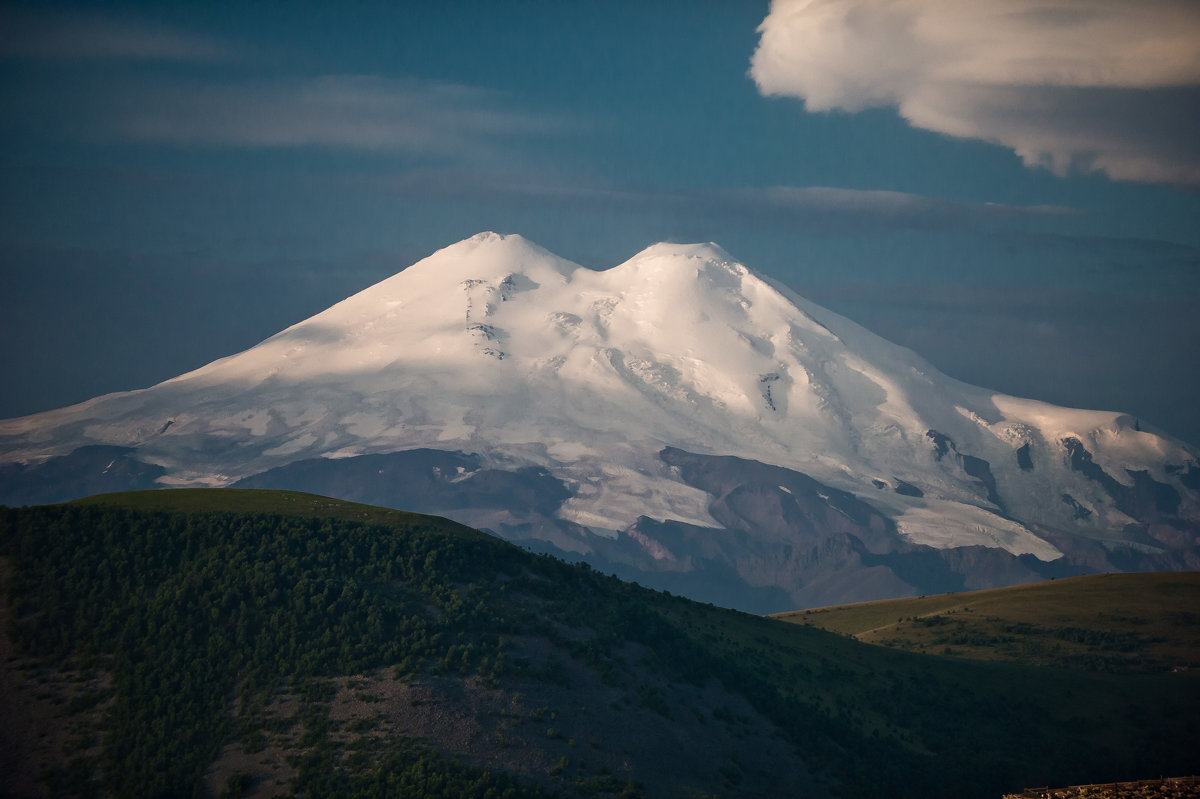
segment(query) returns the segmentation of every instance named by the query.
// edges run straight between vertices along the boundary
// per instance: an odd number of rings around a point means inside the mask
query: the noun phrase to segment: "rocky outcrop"
[[[156,480],[166,472],[162,467],[137,459],[134,448],[102,445],[91,445],[78,448],[66,455],[51,457],[40,463],[28,465],[17,463],[0,464],[0,503],[12,506],[55,503],[93,494],[157,488]]]

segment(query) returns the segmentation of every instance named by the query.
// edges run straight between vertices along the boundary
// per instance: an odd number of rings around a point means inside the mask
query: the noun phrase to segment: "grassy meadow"
[[[852,636],[862,642],[913,651],[974,659],[1114,672],[1159,672],[1200,667],[1200,572],[1166,572],[1093,575],[998,589],[853,604],[778,614],[777,619]]]

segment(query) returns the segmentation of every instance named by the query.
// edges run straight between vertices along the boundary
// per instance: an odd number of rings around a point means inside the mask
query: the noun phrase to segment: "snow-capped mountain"
[[[1049,574],[1100,569],[1200,567],[1200,454],[1120,413],[1066,409],[973,387],[949,378],[912,353],[752,272],[715,245],[656,244],[617,267],[598,272],[561,259],[518,236],[486,233],[448,247],[254,347],[147,389],[103,396],[75,406],[0,423],[0,502],[53,501],[88,492],[146,485],[230,485],[291,487],[439,513],[683,592],[758,609],[1014,582]]]

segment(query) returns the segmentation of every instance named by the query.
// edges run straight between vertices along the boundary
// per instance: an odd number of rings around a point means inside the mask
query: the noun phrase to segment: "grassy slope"
[[[373,524],[407,525],[427,521],[432,517],[404,511],[345,501],[297,491],[275,490],[221,489],[177,489],[123,492],[97,495],[65,503],[72,506],[121,507],[135,510],[189,513],[216,512],[279,514],[319,519],[326,518]],[[490,537],[473,529],[441,518],[443,530],[468,537]]]
[[[782,620],[854,636],[860,641],[911,650],[973,658],[1111,671],[1164,671],[1181,666],[1200,668],[1200,572],[1093,575],[1000,589],[861,603],[777,615]]]
[[[55,508],[0,514],[0,550],[16,577],[8,587],[25,622],[14,623],[17,641],[45,664],[68,670],[90,660],[113,676],[106,741],[124,714],[134,718],[193,671],[219,686],[213,706],[174,708],[186,730],[212,729],[198,762],[239,762],[258,792],[334,789],[348,796],[367,774],[406,780],[415,771],[405,737],[416,735],[475,766],[517,774],[529,790],[548,789],[571,795],[614,795],[633,777],[652,795],[769,793],[786,785],[818,796],[830,785],[847,796],[988,796],[1034,784],[1064,784],[1196,771],[1200,764],[1188,742],[1200,734],[1200,682],[1192,675],[1130,676],[1076,673],[998,663],[973,663],[863,645],[849,637],[693,603],[527,553],[451,522],[289,492],[186,490],[111,495]],[[130,591],[106,561],[103,582],[70,559],[93,541],[86,510],[135,509],[126,520],[143,538],[110,532],[95,557],[132,552],[163,530],[186,540],[152,584]],[[118,618],[143,615],[63,657],[61,635],[43,646],[27,626],[61,605],[59,620],[42,618],[51,633],[74,622],[86,638],[94,625],[85,619],[100,601]],[[120,756],[134,763],[154,757],[162,731],[145,739],[133,723]],[[199,648],[155,671],[165,634]],[[140,697],[121,671],[133,664],[163,688]],[[366,552],[389,551],[400,569],[384,582]],[[237,640],[260,641],[267,634],[280,641],[255,654],[266,666],[236,648]],[[54,535],[16,535],[34,517],[53,525]],[[195,532],[213,512],[222,520],[218,538]],[[316,603],[296,592],[306,581],[321,587]],[[218,580],[232,581],[236,597],[210,593]],[[288,778],[267,785],[262,763]],[[227,551],[227,540],[262,542]],[[248,626],[248,640],[221,636]],[[71,766],[86,775],[88,761]]]

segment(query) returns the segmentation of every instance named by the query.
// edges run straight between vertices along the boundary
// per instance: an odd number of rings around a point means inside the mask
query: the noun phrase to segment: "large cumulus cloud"
[[[763,94],[802,97],[810,111],[855,110],[892,105],[914,126],[959,137],[984,139],[1010,147],[1030,166],[1043,166],[1060,175],[1073,171],[1102,171],[1119,180],[1200,185],[1200,3],[1188,0],[791,0],[775,0],[759,29],[761,40],[752,60],[751,75]]]

